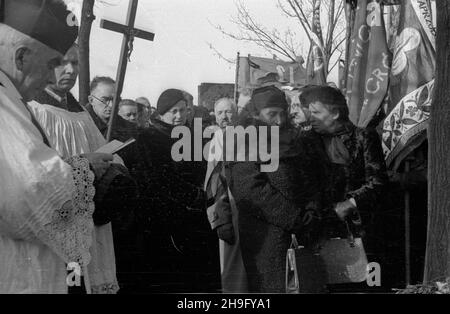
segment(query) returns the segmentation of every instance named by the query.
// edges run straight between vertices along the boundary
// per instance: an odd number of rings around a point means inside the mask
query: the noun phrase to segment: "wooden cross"
[[[123,34],[123,37],[118,69],[116,79],[116,89],[112,111],[111,117],[108,126],[107,141],[111,140],[112,131],[115,125],[117,115],[120,96],[122,92],[127,65],[128,61],[130,60],[130,56],[133,49],[133,42],[135,37],[141,38],[146,40],[153,41],[155,34],[134,28],[138,2],[138,0],[131,0],[128,9],[126,24],[124,25],[107,20],[102,19],[99,27]]]

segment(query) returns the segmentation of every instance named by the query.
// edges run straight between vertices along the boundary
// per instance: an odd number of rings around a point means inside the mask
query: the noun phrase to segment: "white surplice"
[[[89,169],[89,163],[84,158],[74,158],[65,162],[56,151],[44,144],[43,138],[37,127],[32,122],[31,116],[19,93],[6,75],[0,71],[0,288],[0,293],[67,293],[66,276],[67,278],[66,263],[76,262],[82,267],[90,263],[89,249],[92,243],[93,222],[92,217],[94,208],[93,199],[95,191],[93,187],[94,175]]]
[[[107,143],[87,111],[77,112],[72,112],[46,104],[40,104],[33,101],[28,103],[31,110],[46,134],[51,146],[54,147],[63,158],[94,152],[99,148]],[[92,257],[91,262],[88,266],[88,271],[92,289],[94,293],[115,293],[118,289],[116,274],[115,256],[111,223],[100,226],[95,226],[95,231],[93,235],[93,244],[90,251]]]

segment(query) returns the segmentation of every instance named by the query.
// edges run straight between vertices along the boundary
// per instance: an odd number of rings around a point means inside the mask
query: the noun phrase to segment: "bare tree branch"
[[[212,51],[213,49],[214,54],[216,55],[221,59],[225,61],[230,64],[236,64],[236,60],[231,59],[227,58],[221,53],[216,49],[212,43],[207,42],[207,44]]]
[[[340,48],[343,43],[346,39],[344,35],[344,37],[338,41],[335,41],[335,42],[332,49],[330,53],[330,56],[332,56],[337,50],[338,52]],[[345,31],[344,29],[339,32],[339,35]]]
[[[294,62],[298,62],[298,56],[304,55],[302,41],[298,39],[298,32],[303,33],[308,37],[310,44],[312,41],[312,34],[314,6],[318,4],[321,14],[321,18],[316,22],[318,27],[317,34],[324,53],[323,60],[327,74],[336,66],[335,61],[330,68],[329,62],[336,53],[342,53],[341,45],[345,40],[345,36],[342,36],[344,29],[342,16],[345,8],[345,0],[278,0],[276,5],[282,14],[288,18],[296,20],[300,24],[297,32],[292,29],[288,28],[283,30],[275,28],[271,30],[260,23],[253,17],[245,5],[243,0],[237,0],[236,5],[237,12],[236,16],[232,17],[231,22],[238,27],[239,31],[235,33],[227,31],[219,25],[210,24],[224,35],[235,40],[254,44],[273,54],[274,53],[287,58]],[[230,60],[226,58],[209,42],[209,47],[213,50],[218,57],[229,62]],[[324,17],[324,23],[320,21]]]
[[[328,74],[331,73],[331,72],[336,66],[339,62],[342,56],[343,52],[341,51],[340,55],[336,59],[334,62],[334,63],[328,71]]]
[[[314,3],[310,1],[310,8],[311,8],[309,12],[305,11],[301,1],[297,0],[288,0],[288,1],[293,9],[296,13],[298,12],[299,19],[302,24],[305,28],[306,29],[310,31],[312,26],[309,21],[310,16],[311,16]]]

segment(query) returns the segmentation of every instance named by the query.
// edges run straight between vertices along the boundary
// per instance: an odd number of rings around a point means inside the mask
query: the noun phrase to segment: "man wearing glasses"
[[[91,115],[96,125],[102,134],[106,136],[107,131],[108,127],[108,122],[111,116],[115,90],[115,82],[112,78],[106,77],[100,77],[96,76],[92,81],[90,87],[91,93],[88,98],[89,104],[85,107]]]
[[[87,111],[89,112],[97,127],[105,138],[107,135],[108,127],[108,123],[112,113],[112,109],[115,91],[115,81],[109,77],[101,77],[97,76],[92,80],[90,88],[91,92],[90,96],[88,98],[89,103],[86,107]],[[136,137],[137,127],[134,123],[129,122],[118,115],[116,123],[112,135],[112,139],[116,139],[123,142],[133,137]]]

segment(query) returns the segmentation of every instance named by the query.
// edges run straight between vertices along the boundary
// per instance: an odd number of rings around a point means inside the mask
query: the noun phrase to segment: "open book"
[[[127,142],[122,142],[117,140],[113,140],[100,148],[96,151],[96,153],[100,153],[115,154],[129,145],[135,142],[135,138],[131,138],[126,141]]]

